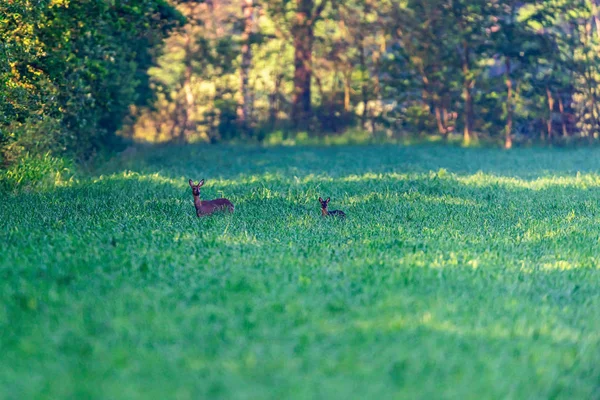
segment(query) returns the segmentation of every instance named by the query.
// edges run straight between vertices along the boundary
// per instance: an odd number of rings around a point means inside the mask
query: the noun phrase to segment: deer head
[[[194,196],[199,196],[200,194],[200,186],[201,188],[204,184],[204,179],[202,179],[196,186],[190,178],[189,183],[190,187],[192,188],[192,192]]]

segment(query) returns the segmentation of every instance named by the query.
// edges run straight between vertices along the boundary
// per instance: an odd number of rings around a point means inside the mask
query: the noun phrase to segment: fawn
[[[322,216],[332,216],[344,218],[346,217],[346,215],[343,211],[339,210],[336,210],[328,211],[328,203],[330,202],[330,198],[329,197],[325,200],[324,200],[320,197],[319,196],[319,201],[321,204],[322,209],[321,207]]]
[[[209,215],[218,210],[227,208],[229,212],[234,213],[234,205],[228,199],[224,198],[220,198],[212,200],[204,201],[200,200],[200,189],[204,184],[204,180],[203,178],[196,186],[190,178],[189,183],[190,187],[191,185],[194,200],[194,204],[196,209],[196,213],[198,217]]]

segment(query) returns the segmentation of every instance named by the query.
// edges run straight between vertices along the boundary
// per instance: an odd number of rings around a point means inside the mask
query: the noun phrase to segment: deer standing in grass
[[[189,184],[192,189],[193,196],[194,200],[194,204],[196,209],[196,213],[198,217],[209,215],[213,213],[218,210],[225,209],[232,213],[234,212],[234,206],[231,201],[225,198],[220,198],[212,200],[204,201],[200,200],[200,189],[204,184],[204,180],[203,178],[196,186],[190,178]]]
[[[346,214],[342,211],[340,210],[336,210],[328,211],[328,203],[330,202],[330,198],[329,197],[325,200],[324,200],[320,197],[319,196],[319,201],[321,205],[321,208],[322,216],[332,216],[336,217],[345,218]]]

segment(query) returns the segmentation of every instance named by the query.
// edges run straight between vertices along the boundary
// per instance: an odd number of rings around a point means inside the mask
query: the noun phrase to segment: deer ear
[[[326,200],[327,203],[330,202],[330,198],[329,196]]]
[[[189,185],[192,187],[194,187],[193,181],[190,179],[189,181]]]
[[[319,199],[319,202],[321,202],[323,201],[322,197],[319,197],[318,201]]]
[[[198,187],[200,187],[204,185],[204,179],[203,179],[198,183]]]

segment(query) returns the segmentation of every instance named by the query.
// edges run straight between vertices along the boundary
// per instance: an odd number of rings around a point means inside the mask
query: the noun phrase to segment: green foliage
[[[143,109],[141,122],[128,131],[134,138],[144,140],[214,141],[267,137],[264,132],[286,130],[307,131],[313,138],[358,127],[372,134],[385,130],[396,140],[401,136],[441,135],[447,138],[469,132],[470,137],[511,145],[512,140],[526,142],[540,139],[554,141],[595,137],[600,114],[598,94],[598,11],[595,2],[586,0],[528,1],[392,1],[350,0],[342,2],[314,1],[246,1],[253,9],[249,23],[239,3],[225,3],[215,8],[208,3],[181,3],[178,8],[189,18],[184,35],[174,35],[167,43],[168,51],[154,71],[156,82],[169,82],[162,88],[164,95],[153,109]],[[299,127],[292,114],[297,100],[296,69],[310,64],[311,116],[303,118],[304,127]],[[298,46],[312,45],[312,58],[295,64],[294,56],[304,52]],[[251,66],[244,66],[242,52],[245,43],[250,43]],[[237,106],[235,124],[229,112],[221,113],[223,102]],[[310,18],[310,29],[299,23],[310,10],[321,13]],[[243,123],[239,118],[246,102],[252,119]],[[246,40],[243,28],[248,22],[254,29]],[[195,73],[186,77],[184,65],[190,65]],[[184,46],[188,37],[202,46]],[[312,39],[304,40],[309,31]]]
[[[412,0],[400,1],[350,0],[339,2],[324,0],[244,0],[240,2],[137,0],[125,2],[86,0],[13,0],[0,4],[0,162],[6,166],[23,154],[68,154],[79,159],[92,158],[99,149],[118,147],[119,137],[152,142],[205,142],[261,140],[283,130],[286,139],[304,131],[316,142],[326,134],[338,138],[347,130],[361,129],[371,137],[383,132],[392,141],[435,136],[451,142],[462,135],[465,142],[476,139],[511,146],[515,142],[549,141],[553,143],[586,140],[589,144],[600,139],[600,8],[594,0],[509,1],[471,0]]]
[[[595,149],[567,151],[531,149],[502,152],[492,149],[380,146],[320,148],[274,148],[218,146],[180,146],[144,151],[63,186],[33,185],[30,190],[3,195],[0,210],[0,345],[2,357],[0,388],[1,398],[290,398],[482,398],[510,398],[594,398],[599,380],[598,353],[600,342],[598,246],[600,159]],[[187,179],[207,178],[203,198],[228,197],[236,204],[236,214],[197,219]],[[320,218],[318,196],[331,196],[331,207],[349,214],[345,222]]]
[[[176,22],[184,22],[164,0],[136,0],[128,2],[96,1],[44,1],[14,0],[0,5],[0,40],[3,44],[0,53],[0,148],[4,163],[11,162],[25,152],[40,154],[50,151],[54,154],[69,153],[79,157],[88,158],[100,147],[111,143],[131,105],[146,104],[153,94],[143,87],[148,85],[146,71],[152,63],[153,50]]]

